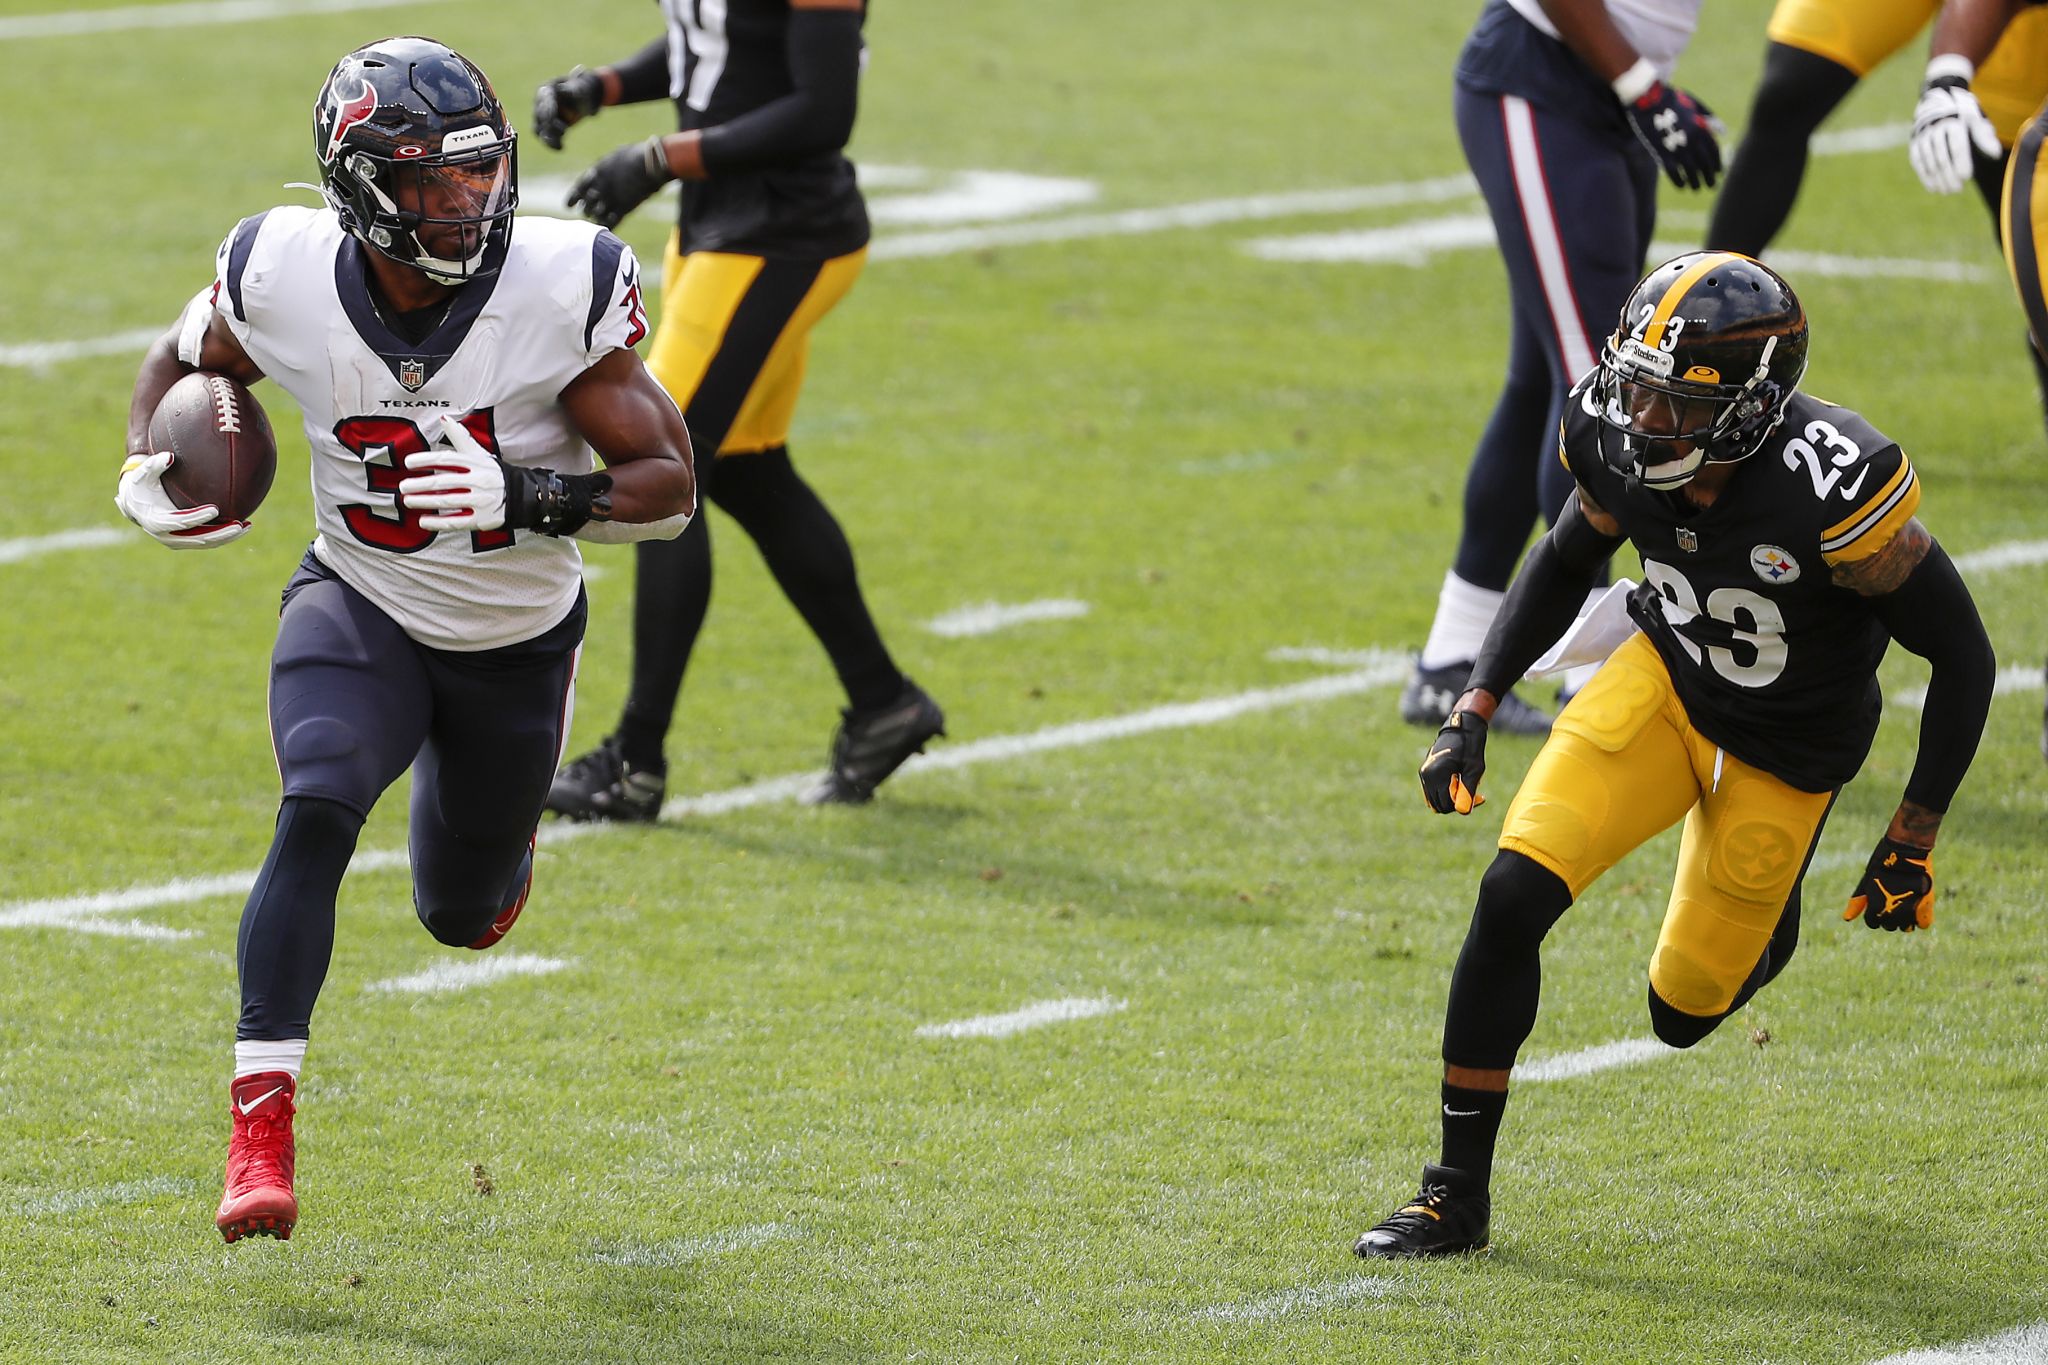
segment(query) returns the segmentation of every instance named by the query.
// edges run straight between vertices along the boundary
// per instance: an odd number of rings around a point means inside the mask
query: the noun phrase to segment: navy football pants
[[[1464,152],[1488,205],[1509,277],[1512,325],[1505,385],[1468,470],[1461,537],[1453,569],[1461,579],[1485,589],[1505,590],[1539,517],[1554,522],[1573,486],[1558,456],[1557,432],[1565,393],[1594,363],[1645,263],[1655,217],[1656,165],[1617,119],[1611,127],[1595,127],[1510,96],[1458,88],[1455,94],[1456,120]]]
[[[410,766],[413,772],[409,842],[416,914],[439,941],[456,946],[472,943],[525,886],[531,867],[530,844],[565,737],[577,651],[587,611],[582,598],[564,621],[530,642],[471,654],[429,649],[408,637],[390,617],[309,556],[288,585],[271,670],[269,719],[285,794],[270,852],[244,909],[238,943],[242,1004],[239,1039],[304,1039],[332,949],[336,894],[363,821],[382,792]]]

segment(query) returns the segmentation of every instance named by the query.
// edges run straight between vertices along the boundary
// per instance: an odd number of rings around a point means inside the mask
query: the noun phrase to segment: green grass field
[[[1792,271],[1816,329],[1810,388],[1863,410],[1915,456],[1928,526],[1965,562],[2011,686],[1943,834],[1938,929],[1904,939],[1841,923],[1838,909],[1912,766],[1916,713],[1894,706],[1863,776],[1842,797],[1807,889],[1803,950],[1787,975],[1695,1051],[1516,1089],[1495,1182],[1494,1252],[1458,1264],[1364,1267],[1348,1249],[1433,1156],[1443,990],[1501,814],[1534,744],[1496,740],[1487,806],[1470,822],[1429,817],[1412,778],[1424,738],[1393,715],[1398,654],[1421,643],[1450,550],[1466,458],[1495,396],[1506,340],[1505,275],[1490,249],[1445,250],[1416,265],[1268,261],[1249,242],[1482,213],[1474,194],[1165,227],[1021,240],[1030,223],[1457,176],[1447,71],[1476,6],[891,0],[876,5],[856,157],[878,167],[878,207],[985,170],[1093,183],[1097,197],[946,243],[883,209],[875,261],[818,338],[792,449],[846,525],[896,657],[948,707],[952,765],[905,770],[869,809],[813,811],[757,791],[650,827],[544,842],[534,898],[489,983],[437,992],[387,984],[480,962],[424,935],[392,859],[350,876],[302,1093],[298,1233],[224,1248],[214,1230],[234,1016],[236,920],[276,811],[263,696],[277,593],[311,534],[302,436],[287,398],[260,387],[281,436],[281,477],[251,536],[215,554],[169,555],[110,505],[139,340],[206,282],[221,234],[314,176],[308,111],[334,57],[390,30],[430,31],[478,59],[523,124],[531,87],[570,64],[622,57],[653,33],[653,6],[468,1],[34,37],[48,0],[1,0],[0,463],[13,515],[0,549],[0,1360],[609,1361],[1867,1361],[1996,1337],[1974,1360],[2040,1360],[2048,1349],[2048,1050],[2048,773],[2041,761],[2044,438],[2019,315],[1977,202],[1925,195],[1899,147],[1816,158],[1785,251],[1975,267],[1973,279]],[[671,743],[671,794],[715,795],[819,767],[840,700],[826,664],[739,530],[714,512],[718,590]],[[1616,869],[1552,934],[1533,1059],[1649,1036],[1642,989],[1676,844],[1668,835]],[[606,733],[625,686],[632,555],[596,548],[576,748]],[[1761,55],[1764,0],[1709,5],[1685,81],[1738,123]],[[576,129],[566,154],[521,148],[528,186],[551,184],[665,120],[654,105]],[[947,639],[923,623],[973,603],[1083,600],[1087,615]],[[1859,90],[1836,127],[1908,121],[1920,62],[1909,53]],[[1002,1037],[930,1037],[921,1028],[1067,999],[1102,1012]],[[402,785],[365,828],[364,851],[404,848]],[[1663,241],[1695,240],[1707,201],[1667,192]],[[650,206],[624,232],[654,262],[669,210]],[[1887,691],[1924,684],[1925,666],[1894,653]]]

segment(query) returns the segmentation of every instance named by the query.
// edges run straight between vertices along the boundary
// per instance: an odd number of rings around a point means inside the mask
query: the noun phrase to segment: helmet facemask
[[[1787,387],[1769,374],[1779,337],[1766,336],[1754,372],[1735,383],[1724,382],[1718,370],[1696,363],[1679,372],[1676,352],[1647,344],[1637,337],[1616,334],[1604,346],[1597,386],[1600,420],[1621,436],[1621,448],[1609,459],[1629,477],[1652,489],[1672,490],[1689,482],[1706,463],[1736,463],[1752,454],[1779,423],[1797,378]]]
[[[342,154],[339,172],[360,185],[356,203],[371,210],[367,222],[351,228],[372,248],[445,284],[460,284],[487,272],[484,261],[494,243],[505,238],[517,203],[515,134],[500,141],[492,129],[479,127],[448,134],[439,153],[406,155],[415,149],[401,146],[391,157],[353,149]]]

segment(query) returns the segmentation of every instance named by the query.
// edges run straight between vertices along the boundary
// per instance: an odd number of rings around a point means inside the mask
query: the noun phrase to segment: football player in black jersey
[[[1648,1011],[1658,1037],[1676,1048],[1693,1045],[1785,968],[1797,942],[1801,882],[1829,808],[1864,760],[1879,719],[1877,665],[1893,639],[1932,663],[1917,760],[1902,800],[1847,902],[1847,916],[1890,931],[1929,927],[1934,901],[1931,853],[1942,818],[1978,744],[1992,692],[1995,662],[1971,596],[1947,555],[1915,517],[1921,489],[1905,453],[1856,414],[1798,392],[1807,353],[1807,320],[1789,285],[1761,263],[1729,252],[1699,252],[1659,265],[1633,291],[1597,368],[1574,388],[1560,431],[1561,455],[1576,484],[1562,516],[1524,562],[1462,694],[1420,769],[1425,798],[1436,812],[1467,814],[1478,804],[1489,716],[1510,684],[1575,622],[1588,582],[1626,540],[1640,553],[1645,583],[1626,595],[1630,633],[1562,713],[1510,806],[1452,979],[1445,1027],[1441,1159],[1424,1167],[1421,1192],[1358,1240],[1365,1257],[1449,1254],[1483,1248],[1488,1241],[1490,1170],[1511,1067],[1536,1018],[1541,940],[1574,899],[1629,851],[1683,818],[1685,825],[1669,905],[1648,969]]]
[[[835,517],[792,467],[786,440],[805,370],[810,330],[850,289],[866,258],[870,222],[845,146],[852,132],[863,61],[864,0],[661,0],[668,31],[614,67],[575,71],[539,87],[533,131],[557,149],[567,128],[611,105],[673,98],[681,131],[616,148],[582,174],[568,202],[609,228],[673,179],[681,182],[680,225],[664,257],[661,316],[647,366],[682,407],[698,457],[701,490],[753,537],[775,579],[824,647],[848,696],[825,776],[807,801],[857,803],[944,728],[939,706],[897,668],[881,639],[859,588],[852,552]],[[652,821],[659,813],[665,786],[664,744],[689,656],[708,608],[712,573],[708,522],[700,516],[683,536],[638,553],[632,684],[616,731],[559,772],[547,805],[564,817]]]

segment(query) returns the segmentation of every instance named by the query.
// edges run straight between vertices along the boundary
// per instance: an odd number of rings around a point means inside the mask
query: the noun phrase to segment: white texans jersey
[[[180,350],[194,350],[207,313],[223,317],[252,360],[299,404],[311,453],[311,480],[317,523],[314,555],[425,646],[454,651],[480,651],[531,639],[562,621],[580,591],[581,558],[574,541],[526,530],[427,532],[397,496],[406,456],[440,445],[443,424],[457,421],[510,465],[590,473],[595,459],[556,399],[565,387],[609,352],[635,345],[648,331],[634,255],[616,236],[591,224],[537,217],[516,219],[498,271],[461,287],[433,332],[416,344],[389,329],[370,293],[367,247],[345,232],[327,208],[280,207],[242,221],[219,248],[216,283],[193,303]]]
[[[1702,0],[1605,0],[1605,9],[1628,43],[1655,67],[1660,79],[1669,81],[1677,61],[1689,43],[1696,28]],[[1560,33],[1537,0],[1506,0],[1509,5],[1542,32],[1555,39]]]

